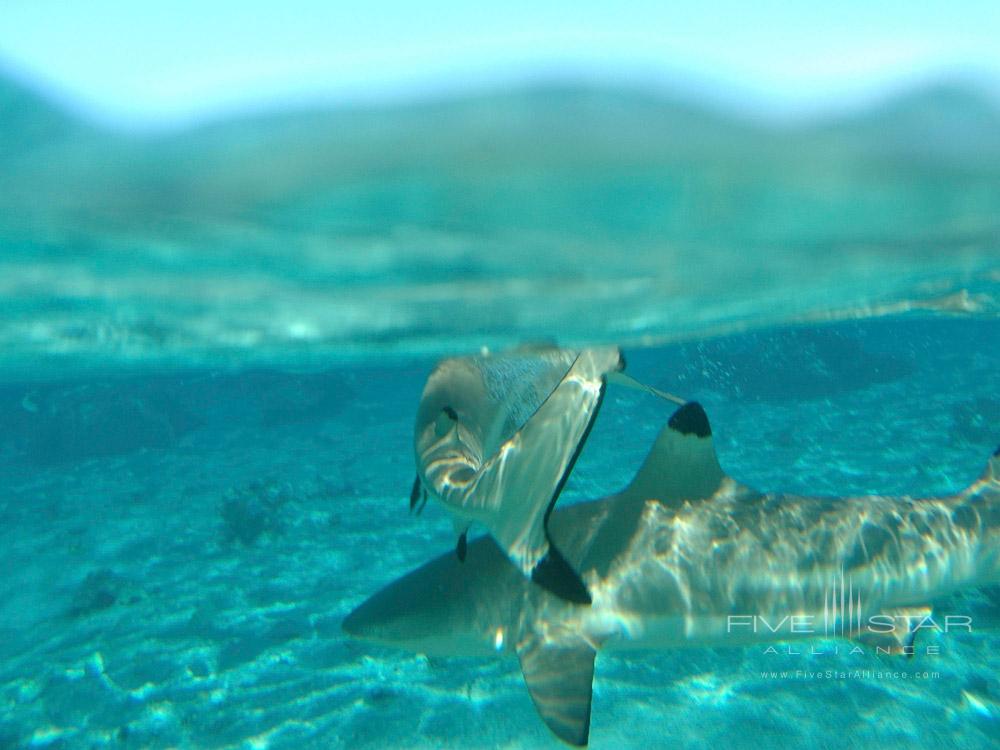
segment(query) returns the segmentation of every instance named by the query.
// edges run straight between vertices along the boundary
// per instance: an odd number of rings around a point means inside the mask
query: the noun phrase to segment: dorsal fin
[[[726,477],[717,460],[712,440],[710,423],[702,407],[696,402],[688,402],[677,410],[660,433],[638,473],[621,495],[660,500],[665,503],[704,499],[713,495]]]
[[[536,709],[551,731],[567,743],[578,746],[587,746],[589,736],[595,651],[583,641],[571,645],[547,643],[541,636],[532,636],[517,649],[524,679]]]

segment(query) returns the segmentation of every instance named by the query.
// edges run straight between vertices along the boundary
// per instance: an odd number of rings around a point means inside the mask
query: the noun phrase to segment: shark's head
[[[484,656],[510,648],[515,640],[510,627],[515,627],[524,597],[532,584],[523,577],[491,539],[484,537],[469,543],[465,561],[461,563],[453,551],[441,556],[383,588],[351,612],[342,624],[343,630],[351,637],[431,655],[453,656],[457,655]]]

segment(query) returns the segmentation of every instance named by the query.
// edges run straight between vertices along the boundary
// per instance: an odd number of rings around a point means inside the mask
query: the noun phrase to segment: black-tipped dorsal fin
[[[673,413],[668,422],[668,427],[682,435],[694,435],[700,438],[711,437],[711,427],[706,413],[699,403],[692,401],[683,405]]]
[[[529,639],[517,649],[525,682],[537,711],[550,730],[563,741],[576,746],[587,746],[589,736],[595,652],[588,644],[581,642],[571,645],[549,644],[537,636]]]
[[[712,440],[710,423],[702,407],[696,402],[689,402],[676,410],[660,433],[637,475],[622,494],[647,499],[656,499],[666,503],[699,500],[712,496],[726,477],[717,460]]]

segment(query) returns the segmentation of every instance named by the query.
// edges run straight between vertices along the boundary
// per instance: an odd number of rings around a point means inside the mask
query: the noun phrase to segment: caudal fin
[[[587,643],[568,645],[546,643],[540,635],[526,640],[518,649],[523,676],[536,709],[551,731],[563,741],[576,746],[586,746],[589,739],[595,652]]]

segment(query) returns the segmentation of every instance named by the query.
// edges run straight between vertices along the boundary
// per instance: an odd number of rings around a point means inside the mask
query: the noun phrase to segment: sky
[[[687,4],[667,0],[623,2],[512,0],[488,5],[460,0],[342,2],[338,0],[172,0],[0,0],[0,68],[42,87],[80,111],[102,121],[137,127],[191,123],[241,111],[303,104],[415,98],[443,92],[549,78],[578,78],[680,89],[781,115],[850,106],[885,91],[944,75],[967,75],[1000,82],[1000,3],[996,0],[841,0],[837,3],[724,0]]]

